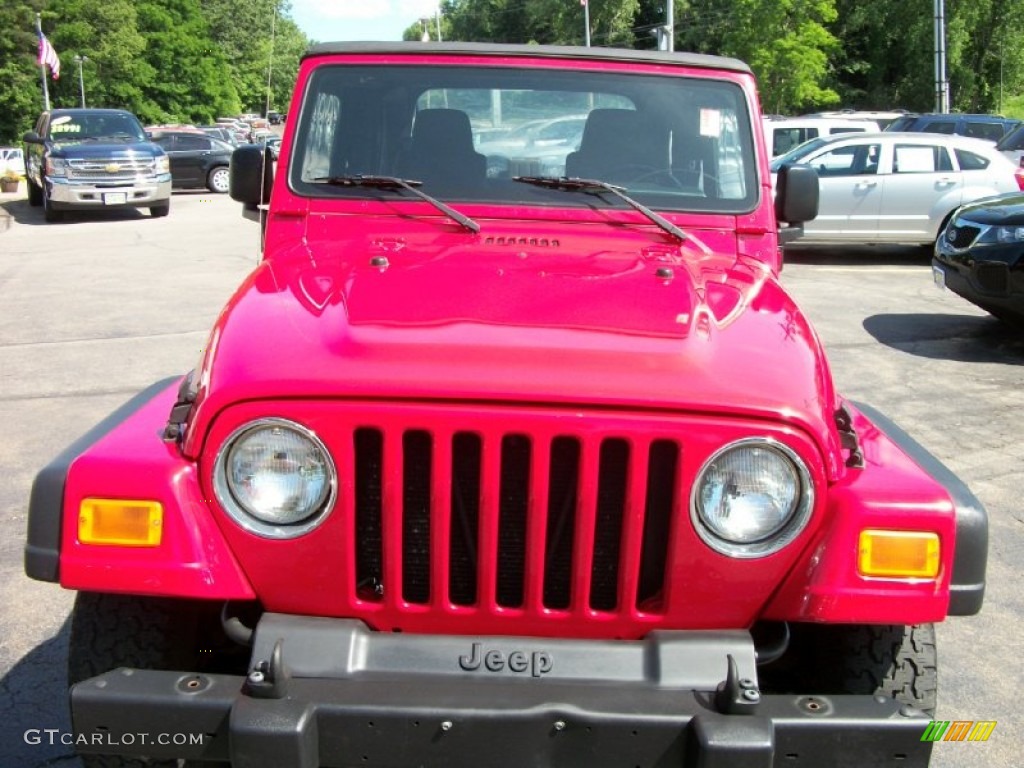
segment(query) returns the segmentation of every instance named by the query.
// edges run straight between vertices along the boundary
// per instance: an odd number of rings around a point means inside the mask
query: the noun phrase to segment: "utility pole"
[[[441,11],[440,6],[438,6],[435,13],[436,24],[437,34],[437,41],[442,43],[441,15]]]
[[[80,90],[80,99],[82,109],[86,108],[86,102],[84,86],[83,71],[83,63],[88,61],[88,57],[81,55],[75,55],[74,60],[77,65]]]
[[[588,0],[581,0],[584,9],[585,29],[585,47],[591,47],[591,37],[590,22],[589,5]]]
[[[935,67],[935,77],[936,113],[949,113],[949,85],[946,70],[946,51],[945,28],[944,0],[934,0]]]
[[[666,0],[665,23],[656,28],[657,44],[658,50],[663,51],[674,51],[674,4],[673,0]]]
[[[47,66],[40,55],[39,63],[41,74],[44,109],[47,113],[50,109],[50,102],[47,79],[46,68]],[[36,18],[37,34],[41,46],[44,37],[41,26],[41,14],[36,12]]]

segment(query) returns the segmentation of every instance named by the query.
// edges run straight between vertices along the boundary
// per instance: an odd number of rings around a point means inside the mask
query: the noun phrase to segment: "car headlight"
[[[792,450],[778,442],[767,438],[749,438],[730,444],[713,455],[702,468],[694,485],[691,498],[691,519],[702,540],[719,553],[741,558],[762,557],[778,551],[793,540],[805,527],[813,507],[813,488],[807,467]]]
[[[165,174],[170,172],[169,158],[166,155],[156,156],[155,165],[156,174]]]
[[[67,173],[67,163],[66,159],[62,158],[47,157],[45,163],[45,172],[48,177],[57,178],[66,177]]]
[[[333,506],[337,484],[335,466],[325,446],[312,432],[298,424],[282,419],[262,419],[251,423],[234,432],[224,443],[215,461],[214,486],[218,501],[235,521],[244,528],[260,535],[276,538],[292,538],[310,531],[322,522]]]
[[[1002,226],[993,228],[995,241],[999,243],[1011,243],[1024,241],[1024,227]]]

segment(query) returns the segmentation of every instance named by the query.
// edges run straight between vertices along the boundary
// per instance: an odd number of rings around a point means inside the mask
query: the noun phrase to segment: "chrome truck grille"
[[[109,182],[113,181],[132,180],[141,176],[151,176],[154,172],[154,161],[148,158],[130,159],[110,159],[68,160],[68,178],[77,181]]]

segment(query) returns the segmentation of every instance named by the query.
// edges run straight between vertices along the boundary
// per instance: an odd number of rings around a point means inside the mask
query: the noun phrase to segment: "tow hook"
[[[727,678],[718,685],[715,697],[715,706],[721,714],[754,714],[761,697],[756,682],[748,678],[740,678],[737,665],[734,658],[731,654],[727,656]]]

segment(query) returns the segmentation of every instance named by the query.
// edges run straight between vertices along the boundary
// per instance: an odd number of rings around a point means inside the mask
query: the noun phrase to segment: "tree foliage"
[[[310,42],[290,17],[290,0],[4,0],[0,10],[0,143],[14,142],[33,122],[41,107],[40,71],[36,63],[35,13],[42,13],[42,26],[62,57],[61,79],[48,81],[53,106],[74,106],[80,102],[76,56],[84,57],[81,66],[88,105],[131,108],[145,121],[207,121],[220,114],[287,109],[300,57]],[[838,105],[864,109],[903,108],[929,112],[935,105],[933,0],[681,0],[674,0],[674,49],[733,56],[747,61],[757,74],[766,110],[790,114]],[[592,45],[655,48],[657,28],[665,24],[665,0],[589,0],[587,9],[577,0],[441,0],[441,34],[444,40],[563,45],[583,45],[585,16],[589,14]],[[953,110],[1024,114],[1024,26],[1013,23],[1024,16],[1024,0],[945,0],[947,64]],[[405,40],[420,40],[424,31],[419,21],[404,31]],[[436,18],[429,22],[430,39],[437,39]]]
[[[207,123],[219,115],[287,109],[300,57],[310,42],[289,16],[290,4],[287,0],[9,0],[0,6],[0,79],[0,143],[13,143],[31,127],[42,106],[40,69],[37,64],[36,13],[42,13],[41,26],[61,57],[61,78],[47,81],[52,107],[78,106],[81,100],[77,56],[81,58],[81,75],[88,106],[126,108],[136,113],[144,123],[177,122]]]

